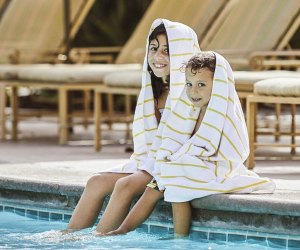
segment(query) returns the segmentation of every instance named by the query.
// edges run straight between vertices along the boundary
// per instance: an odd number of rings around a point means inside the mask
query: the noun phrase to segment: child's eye
[[[198,83],[199,88],[200,87],[203,87],[207,85],[203,83]]]
[[[187,87],[191,87],[192,85],[192,84],[187,82],[186,85]]]

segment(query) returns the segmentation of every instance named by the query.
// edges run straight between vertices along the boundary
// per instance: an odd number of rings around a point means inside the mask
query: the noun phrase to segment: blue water
[[[209,242],[206,240],[192,240],[187,238],[183,239],[172,239],[171,235],[166,234],[162,235],[146,233],[139,230],[124,235],[107,237],[97,237],[92,234],[93,229],[87,229],[72,233],[64,234],[60,231],[66,228],[66,223],[61,222],[38,220],[32,219],[12,213],[6,212],[0,212],[0,249],[119,249],[158,249],[172,249],[176,250],[185,249],[203,249],[212,250],[235,249],[242,250],[279,249],[269,247],[267,242],[259,244],[256,241],[251,244],[244,242],[235,243],[217,242]]]

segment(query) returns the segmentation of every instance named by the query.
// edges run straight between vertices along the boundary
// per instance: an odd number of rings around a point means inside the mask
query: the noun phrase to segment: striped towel
[[[192,134],[200,112],[200,108],[195,108],[188,99],[184,91],[169,117],[162,135],[162,143],[156,155],[155,169],[153,173],[161,190],[165,189],[165,200],[171,202],[183,202],[213,194],[228,193],[247,193],[256,191],[273,192],[275,188],[275,184],[269,179],[265,178],[261,178],[256,174],[245,167],[243,163],[247,159],[249,152],[249,144],[247,131],[243,113],[238,96],[236,92],[232,70],[228,62],[220,55],[216,53],[216,68],[213,81],[212,95],[208,105],[202,122],[198,130],[193,136]],[[166,160],[167,157],[170,161]]]
[[[184,62],[188,61],[191,56],[200,51],[197,36],[191,28],[183,24],[163,19],[156,19],[153,23],[150,30],[149,35],[159,24],[163,23],[166,29],[168,38],[170,62],[170,90],[160,124],[157,124],[154,108],[154,101],[150,77],[150,75],[147,70],[148,65],[147,60],[149,37],[148,37],[146,45],[146,55],[144,60],[142,76],[142,87],[138,99],[133,122],[133,130],[134,152],[127,163],[124,165],[108,170],[110,172],[134,173],[138,169],[146,171],[152,175],[152,174],[156,152],[160,145],[161,141],[161,134],[163,130],[165,122],[170,114],[171,108],[175,107],[175,105],[184,89],[185,83],[185,74],[180,69]]]

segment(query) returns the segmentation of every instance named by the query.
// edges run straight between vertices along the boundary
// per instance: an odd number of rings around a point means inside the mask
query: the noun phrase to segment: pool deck
[[[60,195],[68,197],[79,197],[83,190],[86,182],[91,175],[99,171],[104,170],[128,160],[130,154],[124,152],[124,145],[106,145],[101,152],[95,152],[91,146],[83,146],[79,144],[76,146],[62,146],[57,145],[56,138],[48,135],[42,135],[41,138],[35,137],[22,139],[18,142],[5,141],[0,143],[0,189]],[[277,187],[275,193],[271,194],[234,194],[214,195],[200,199],[194,200],[192,204],[194,208],[202,213],[204,211],[209,211],[211,217],[216,217],[216,213],[232,212],[245,214],[266,215],[289,217],[300,227],[300,161],[294,160],[283,160],[279,161],[269,160],[262,160],[256,162],[255,172],[264,177],[268,177],[273,179]]]

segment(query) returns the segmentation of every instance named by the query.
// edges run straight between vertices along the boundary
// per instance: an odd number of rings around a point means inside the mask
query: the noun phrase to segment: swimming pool
[[[300,249],[300,237],[294,236],[266,234],[256,232],[242,231],[234,231],[218,229],[204,228],[194,228],[191,234],[188,238],[180,239],[172,239],[172,226],[167,224],[164,227],[161,223],[153,222],[147,222],[135,231],[125,235],[109,237],[97,237],[92,234],[93,229],[86,229],[74,233],[64,234],[60,231],[66,228],[69,215],[58,211],[36,210],[32,208],[5,206],[0,206],[0,249],[104,249],[209,249],[213,250],[228,249],[258,250],[263,249]]]

